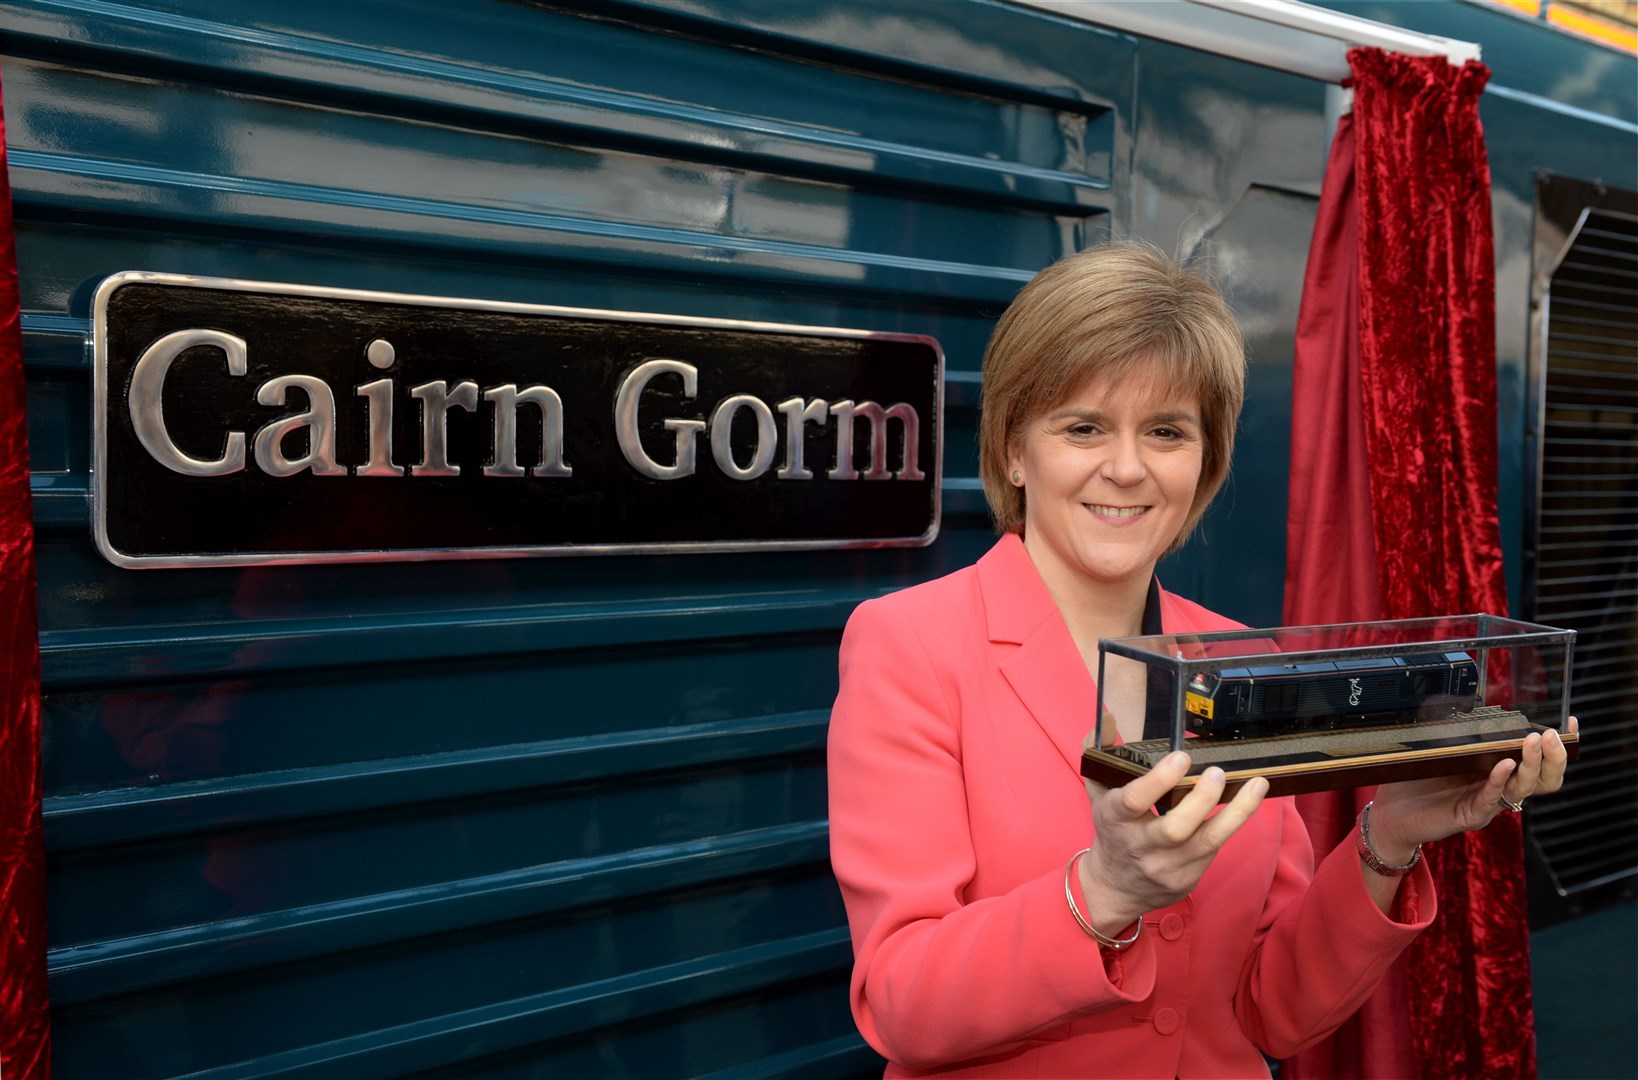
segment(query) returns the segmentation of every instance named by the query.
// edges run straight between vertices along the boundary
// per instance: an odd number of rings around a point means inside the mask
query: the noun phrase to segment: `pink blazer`
[[[1267,1076],[1259,1049],[1282,1058],[1331,1032],[1363,1002],[1394,957],[1435,914],[1431,877],[1423,866],[1402,883],[1395,920],[1382,915],[1369,899],[1351,837],[1315,870],[1308,836],[1289,798],[1269,799],[1222,851],[1188,899],[1149,914],[1139,943],[1118,954],[1104,953],[1078,928],[1065,904],[1064,871],[1070,856],[1093,841],[1090,808],[1078,773],[1081,741],[1093,724],[1094,682],[1018,536],[1007,535],[973,567],[860,606],[849,622],[841,646],[841,685],[828,738],[832,863],[845,900],[856,959],[851,984],[852,1012],[865,1039],[891,1061],[887,1076],[1142,1077]],[[1180,597],[1161,592],[1162,622],[1168,634],[1238,626]]]

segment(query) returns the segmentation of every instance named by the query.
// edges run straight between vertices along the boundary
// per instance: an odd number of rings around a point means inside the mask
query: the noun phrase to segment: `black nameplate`
[[[105,557],[131,567],[925,545],[938,533],[943,359],[936,342],[926,337],[427,297],[131,272],[106,278],[95,299],[94,534]]]

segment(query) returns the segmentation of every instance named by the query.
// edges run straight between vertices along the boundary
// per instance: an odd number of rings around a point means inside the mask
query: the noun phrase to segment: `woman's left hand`
[[[1409,861],[1417,845],[1488,825],[1498,815],[1534,796],[1556,792],[1562,785],[1568,754],[1556,730],[1532,735],[1525,738],[1521,760],[1506,759],[1494,766],[1485,777],[1453,776],[1384,784],[1378,789],[1371,812],[1371,843],[1379,859],[1398,865]],[[1578,732],[1578,720],[1572,715],[1566,725],[1571,734]]]

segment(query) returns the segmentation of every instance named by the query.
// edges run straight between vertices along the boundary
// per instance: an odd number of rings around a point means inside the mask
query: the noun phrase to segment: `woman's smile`
[[[1115,506],[1087,504],[1087,508],[1095,515],[1108,521],[1112,524],[1123,524],[1136,518],[1148,511],[1151,507],[1145,506],[1133,506],[1119,507]]]

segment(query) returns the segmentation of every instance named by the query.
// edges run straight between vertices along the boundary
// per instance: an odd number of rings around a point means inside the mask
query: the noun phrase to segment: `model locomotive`
[[[1474,708],[1479,684],[1478,666],[1467,652],[1448,652],[1364,660],[1345,660],[1246,667],[1193,675],[1186,689],[1185,709],[1189,731],[1201,735],[1235,738],[1441,718]]]

